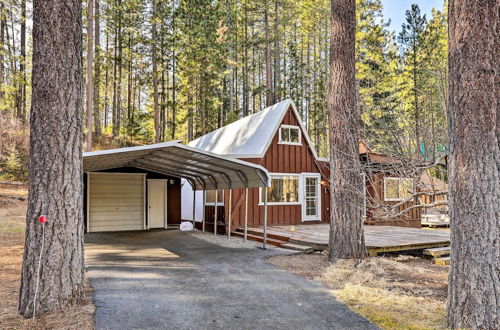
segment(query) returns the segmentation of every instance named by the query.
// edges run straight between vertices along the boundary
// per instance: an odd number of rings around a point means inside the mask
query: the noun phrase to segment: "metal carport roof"
[[[133,167],[185,179],[197,190],[210,190],[228,188],[239,188],[264,187],[269,186],[270,178],[266,169],[261,166],[233,158],[218,155],[181,144],[176,141],[133,147],[87,152],[83,153],[83,170],[87,172],[98,171],[122,167]]]

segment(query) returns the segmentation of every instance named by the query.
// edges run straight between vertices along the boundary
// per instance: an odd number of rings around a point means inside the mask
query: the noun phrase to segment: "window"
[[[384,180],[384,197],[385,201],[400,201],[411,197],[411,192],[413,189],[413,179],[409,178],[395,178],[386,177]]]
[[[207,190],[206,192],[206,196],[205,205],[215,205],[215,199],[216,191],[214,190]],[[224,190],[220,190],[219,189],[217,198],[218,200],[217,205],[223,205],[223,202]]]
[[[280,144],[284,144],[301,145],[301,139],[300,128],[297,126],[285,125],[281,125],[279,132],[279,142]]]
[[[299,183],[300,175],[290,175],[271,175],[271,185],[268,189],[268,195],[267,200],[270,204],[274,203],[285,204],[300,204],[299,193]],[[264,201],[265,195],[265,189],[261,189],[260,200],[262,204]]]

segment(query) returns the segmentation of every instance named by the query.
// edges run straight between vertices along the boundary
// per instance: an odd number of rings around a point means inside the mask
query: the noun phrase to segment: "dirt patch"
[[[86,298],[83,304],[70,307],[63,311],[38,317],[34,322],[31,318],[25,319],[18,315],[17,310],[23,250],[23,244],[7,245],[0,243],[0,328],[5,329],[93,329],[93,314],[95,308],[91,300],[92,291],[90,286],[86,284],[85,293]]]
[[[281,256],[269,258],[270,262],[294,274],[301,276],[323,283],[329,287],[336,298],[346,303],[350,308],[384,329],[406,328],[415,329],[428,329],[445,328],[445,302],[447,294],[448,266],[444,267],[434,265],[431,260],[413,256],[404,256],[377,257],[366,259],[357,265],[355,261],[347,260],[341,260],[334,264],[330,263],[325,255],[316,253],[308,255]]]
[[[92,291],[88,284],[85,288],[85,300],[83,304],[70,307],[63,311],[38,317],[34,323],[32,319],[25,319],[19,316],[17,310],[21,270],[24,245],[24,234],[26,207],[27,202],[17,197],[27,196],[26,186],[5,184],[1,183],[0,188],[0,329],[93,329],[93,314],[95,308],[91,301]]]

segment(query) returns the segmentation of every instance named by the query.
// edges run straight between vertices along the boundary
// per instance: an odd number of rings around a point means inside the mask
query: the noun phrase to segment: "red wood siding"
[[[271,173],[320,173],[319,168],[309,147],[303,132],[301,138],[302,146],[279,144],[279,132],[277,132],[273,138],[271,143],[264,157],[260,159],[256,158],[242,158],[242,160],[258,164],[264,167]],[[302,205],[268,205],[268,225],[291,224],[299,224],[318,223],[321,221],[312,221],[302,222]],[[248,200],[248,226],[258,226],[263,225],[264,219],[264,207],[258,205],[259,201],[259,188],[250,188]],[[244,199],[239,203],[239,207],[235,209],[241,196],[244,195],[244,189],[233,189],[232,206],[232,228],[242,227],[244,224],[244,217],[245,203]],[[327,222],[328,218],[329,198],[325,191],[324,187],[321,187],[321,214],[323,222]],[[290,108],[288,110],[281,124],[299,126],[298,122]],[[224,196],[224,204],[229,206],[229,191],[226,190]],[[226,223],[229,216],[229,207],[226,207],[224,216]]]
[[[415,208],[409,211],[394,219],[382,219],[378,210],[374,208],[367,210],[367,218],[365,222],[366,224],[377,225],[386,225],[421,228],[421,208]],[[400,202],[396,201],[384,201],[384,173],[375,173],[372,178],[367,178],[366,185],[368,197],[374,200],[390,205],[394,205]],[[418,204],[418,200],[414,200],[405,203],[398,207],[398,213],[411,206]]]

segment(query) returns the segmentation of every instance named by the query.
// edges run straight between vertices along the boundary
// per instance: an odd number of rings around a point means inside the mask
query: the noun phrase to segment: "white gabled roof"
[[[88,152],[83,153],[83,170],[86,172],[99,171],[123,167],[133,167],[185,179],[197,190],[209,190],[227,188],[265,187],[269,185],[270,179],[267,170],[258,165],[236,159],[215,154],[180,144],[176,141],[167,142],[143,146]]]
[[[206,151],[230,157],[243,158],[262,158],[267,150],[281,123],[290,105],[299,123],[300,127],[315,158],[318,159],[317,154],[303,125],[293,102],[289,99],[273,105],[259,112],[241,119],[211,132],[199,138],[188,143],[189,146]]]

